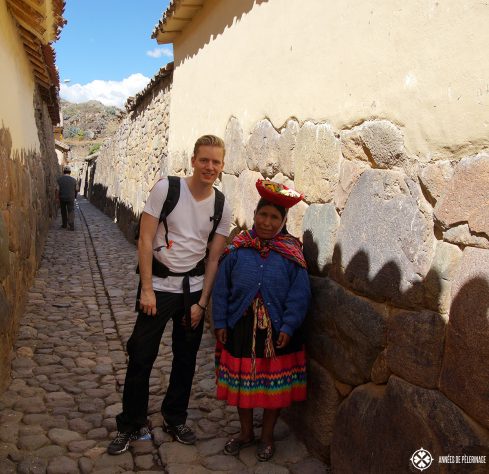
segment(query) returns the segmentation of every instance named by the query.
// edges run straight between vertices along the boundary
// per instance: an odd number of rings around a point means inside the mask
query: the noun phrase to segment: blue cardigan
[[[220,264],[216,278],[212,295],[212,312],[215,329],[228,327],[233,328],[236,323],[244,314],[259,291],[268,310],[274,329],[278,332],[283,332],[291,336],[302,323],[308,310],[311,294],[308,273],[304,268],[273,251],[264,260],[257,250],[249,248],[239,248],[226,255]]]

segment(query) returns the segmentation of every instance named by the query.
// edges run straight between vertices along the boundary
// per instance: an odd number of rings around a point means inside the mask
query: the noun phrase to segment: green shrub
[[[96,153],[100,149],[101,145],[100,143],[95,143],[97,144],[93,144],[89,149],[89,155]]]

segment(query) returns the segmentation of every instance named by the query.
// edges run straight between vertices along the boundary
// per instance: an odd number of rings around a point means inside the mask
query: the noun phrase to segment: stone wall
[[[36,91],[34,95],[34,110],[40,146],[40,150],[13,148],[11,130],[5,126],[0,127],[0,392],[9,381],[10,365],[10,353],[22,313],[26,292],[29,287],[40,259],[45,239],[51,219],[56,213],[55,200],[56,179],[59,173],[59,169],[55,152],[51,121],[47,107]]]
[[[487,455],[489,443],[489,377],[486,369],[489,304],[489,223],[485,206],[489,198],[489,155],[481,144],[477,153],[461,157],[459,149],[448,148],[445,156],[407,152],[402,128],[387,120],[367,120],[351,128],[335,129],[331,124],[290,119],[279,128],[264,118],[246,135],[238,119],[230,117],[225,132],[226,152],[225,167],[219,185],[230,201],[235,228],[250,228],[257,197],[254,185],[257,178],[269,177],[296,188],[305,193],[305,201],[290,211],[288,227],[292,234],[302,237],[311,276],[313,299],[307,322],[307,348],[309,356],[309,399],[287,411],[286,416],[315,453],[331,463],[335,472],[410,472],[410,456],[422,446],[436,457],[451,454]],[[167,155],[168,115],[171,81],[167,76],[123,122],[114,139],[102,147],[99,155],[84,163],[81,187],[93,202],[115,219],[128,237],[151,187],[160,174],[191,174],[190,150],[178,150]],[[448,472],[440,464],[437,471]]]
[[[311,276],[313,300],[307,323],[309,366],[309,400],[288,411],[287,416],[317,455],[332,462],[334,472],[410,472],[410,455],[423,446],[435,457],[451,454],[489,454],[489,373],[485,365],[489,355],[489,224],[487,205],[489,198],[489,155],[482,147],[479,153],[459,159],[447,154],[442,160],[430,160],[428,156],[412,156],[406,151],[402,130],[388,120],[368,120],[350,129],[334,130],[329,124],[291,119],[278,129],[268,120],[259,121],[249,136],[244,136],[238,119],[230,118],[225,133],[227,152],[222,187],[232,206],[235,226],[250,228],[257,197],[254,185],[257,178],[268,177],[291,185],[305,194],[305,202],[290,211],[288,227],[292,234],[302,237]],[[183,151],[169,156],[168,166],[190,172],[188,158]],[[440,464],[438,472],[447,472]]]
[[[159,177],[167,156],[170,94],[172,75],[166,72],[160,77],[156,76],[144,94],[135,102],[113,137],[102,146],[96,156],[91,156],[83,162],[72,163],[73,170],[72,175],[80,180],[80,192],[88,197],[91,202],[116,221],[123,232],[129,239],[133,239],[135,226],[143,209],[148,193]]]

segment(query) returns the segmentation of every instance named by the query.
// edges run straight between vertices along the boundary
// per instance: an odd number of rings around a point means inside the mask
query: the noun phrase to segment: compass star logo
[[[431,463],[432,465],[433,458],[430,452],[425,449],[421,447],[421,448],[414,452],[410,459],[414,467],[419,470],[422,471],[430,467]]]

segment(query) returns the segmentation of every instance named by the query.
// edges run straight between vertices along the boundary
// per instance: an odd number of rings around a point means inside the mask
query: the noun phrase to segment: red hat
[[[286,208],[290,208],[299,202],[304,198],[304,195],[282,184],[268,180],[264,180],[258,179],[256,182],[256,187],[261,197],[275,204]]]

